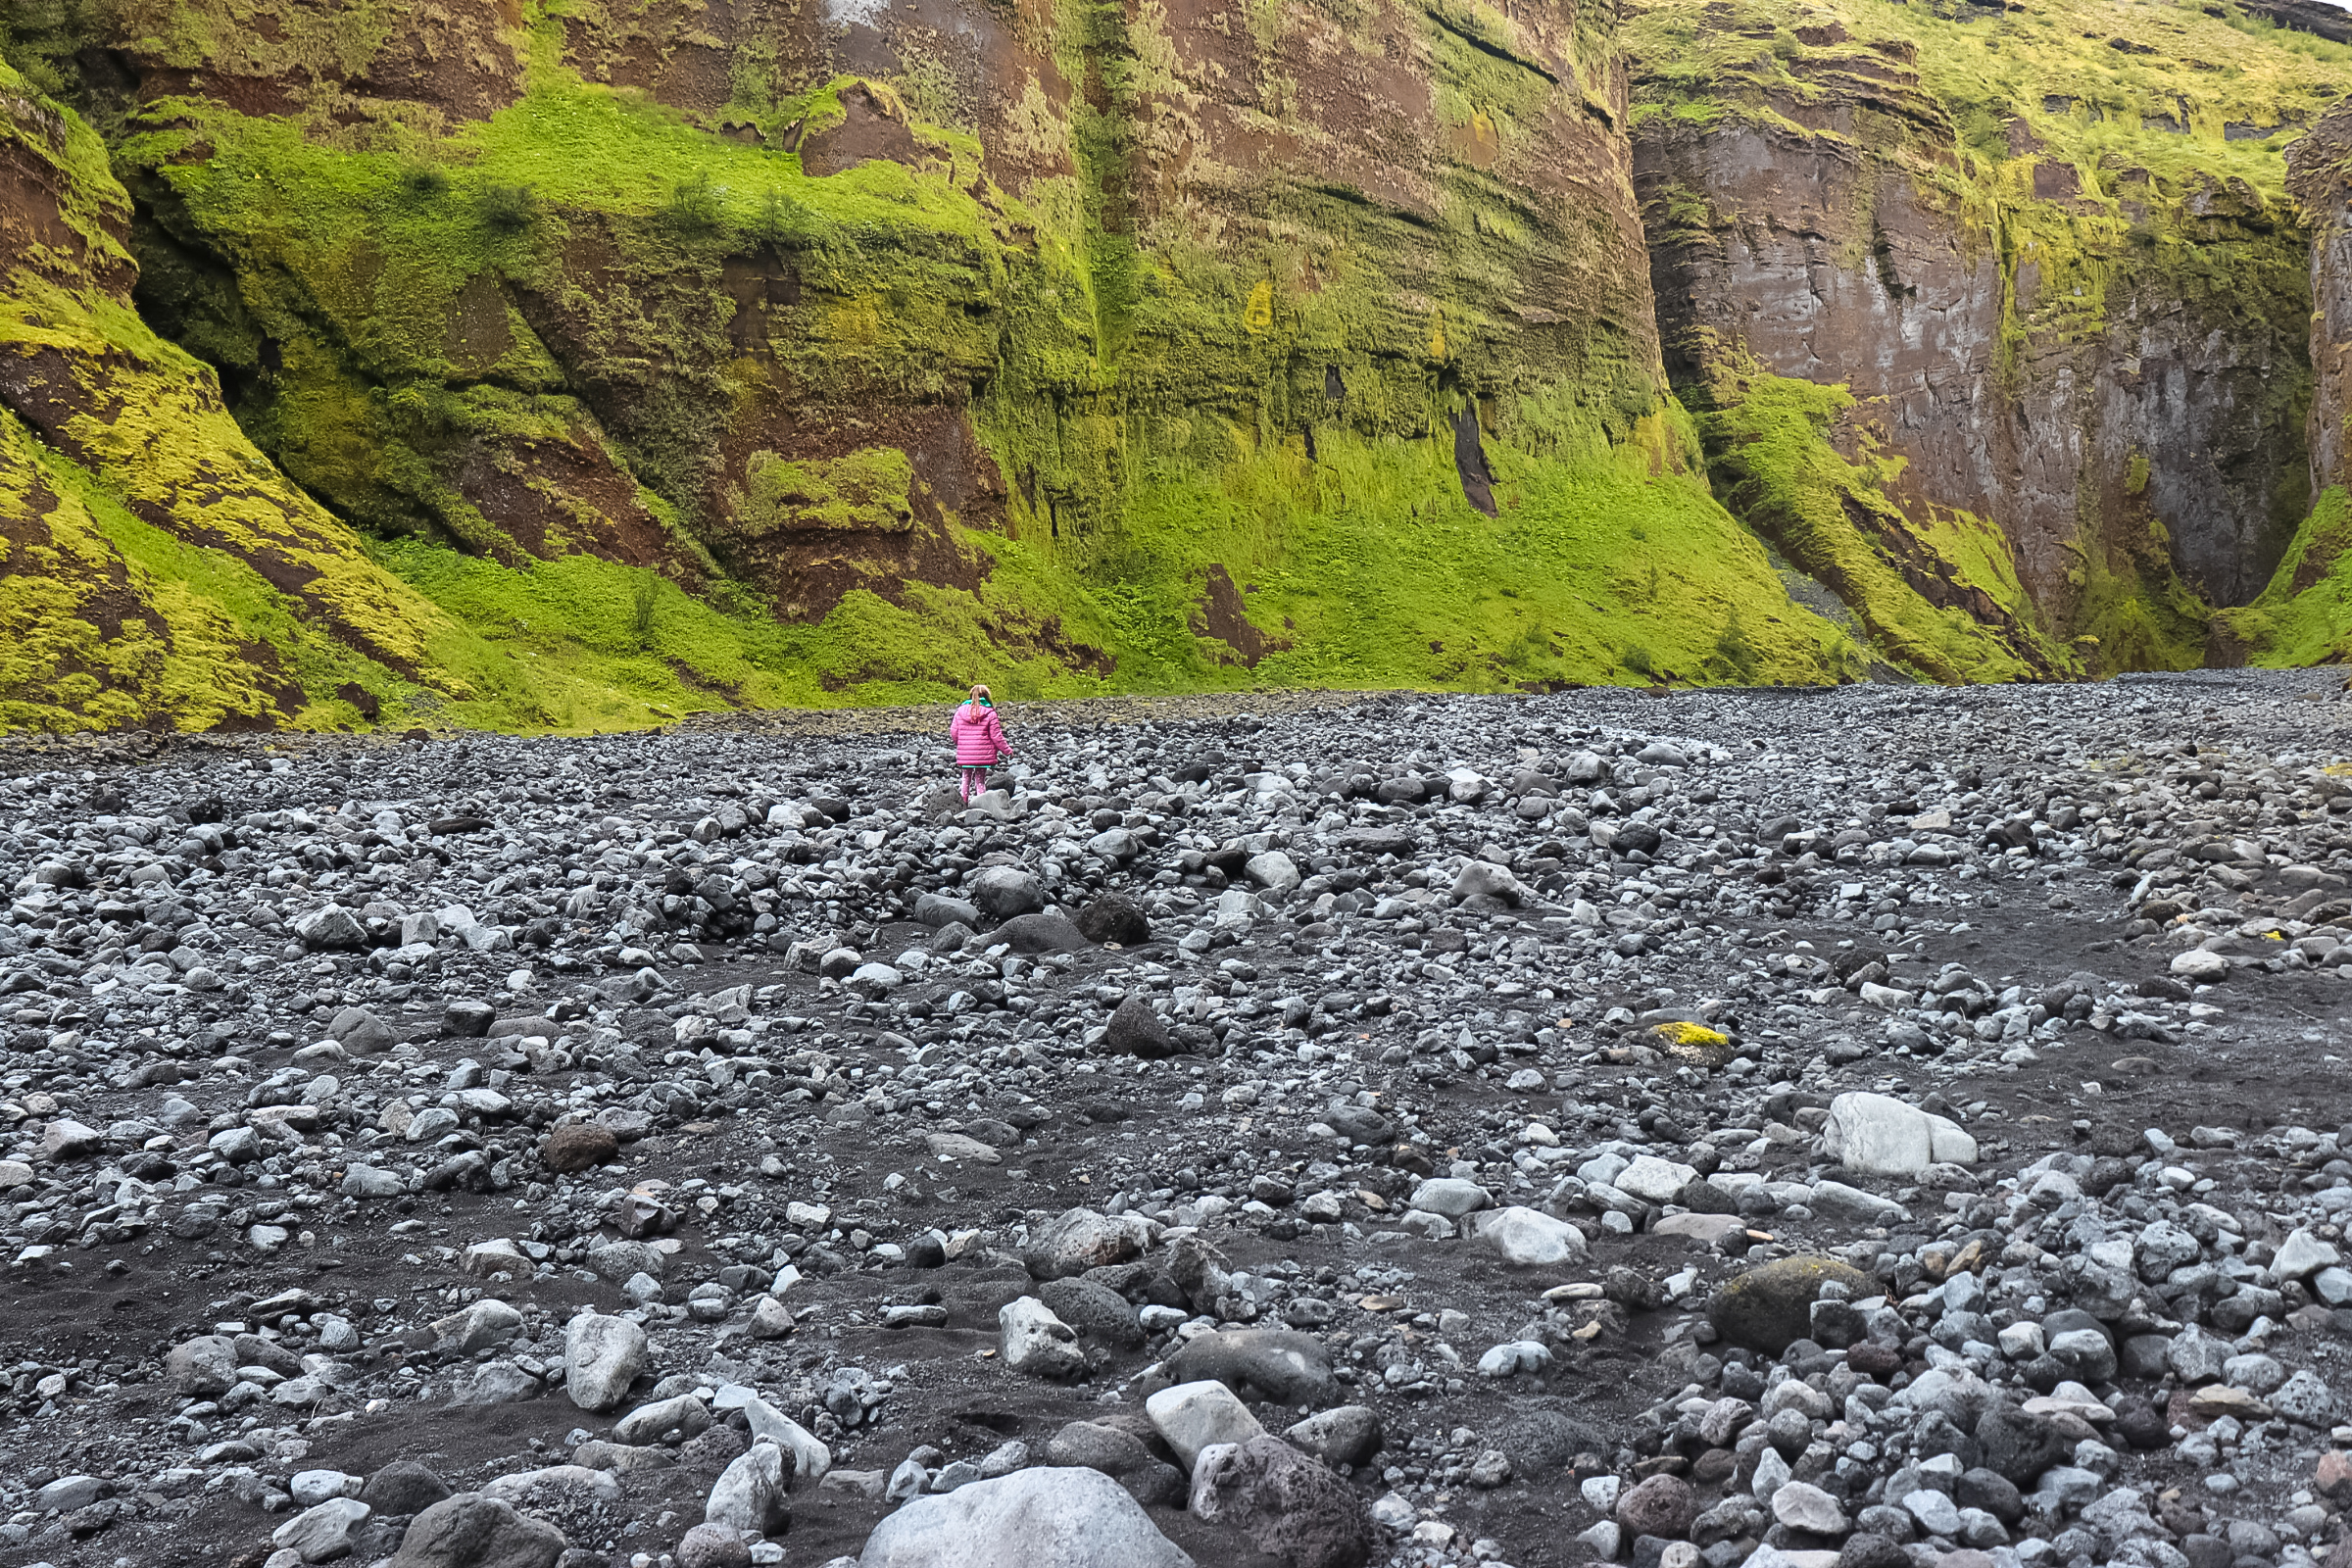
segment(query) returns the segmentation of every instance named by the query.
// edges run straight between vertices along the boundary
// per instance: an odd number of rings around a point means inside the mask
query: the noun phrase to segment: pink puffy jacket
[[[990,765],[1010,752],[1000,718],[993,708],[968,701],[956,710],[950,726],[950,736],[955,746],[957,764],[967,766]]]

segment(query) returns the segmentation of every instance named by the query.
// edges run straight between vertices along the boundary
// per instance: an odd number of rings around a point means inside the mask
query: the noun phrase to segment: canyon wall
[[[2226,662],[2249,661],[2281,665],[2352,662],[2352,105],[2339,105],[2287,149],[2288,183],[2309,234],[2309,356],[2314,374],[2308,428],[2309,483],[2316,501],[2261,594],[2242,609],[2226,610],[2216,616],[2215,653]]]
[[[236,422],[289,480],[376,546],[383,563],[485,637],[546,654],[542,566],[557,563],[625,604],[627,573],[651,574],[722,617],[695,649],[658,649],[670,709],[751,699],[708,665],[744,662],[793,700],[930,695],[981,676],[1029,694],[1293,682],[1542,688],[1579,679],[1836,679],[1864,667],[1848,636],[1791,600],[1760,544],[1708,494],[1689,422],[1664,395],[1611,17],[1553,5],[980,4],[424,7],[107,0],[14,44],[13,55],[103,132],[129,197],[140,315],[214,369]],[[607,682],[637,680],[624,630],[583,655]]]
[[[2318,122],[2342,47],[2230,9],[1685,0],[1650,6],[1333,0],[748,0],[395,5],[383,0],[59,0],[9,19],[7,122],[20,195],[0,223],[0,398],[16,514],[56,519],[59,471],[92,518],[128,516],[173,541],[176,581],[220,581],[209,643],[253,693],[208,708],[76,651],[110,645],[125,590],[101,550],[25,545],[5,568],[24,622],[11,723],[445,723],[577,729],[660,722],[700,707],[937,698],[977,677],[1023,696],[1298,684],[1532,690],[1571,683],[2043,678],[2283,655],[2276,601],[2303,593],[2344,443],[2312,287],[2341,222],[2288,197],[2281,149]],[[87,438],[93,422],[189,449],[179,467]],[[70,368],[52,341],[70,315],[86,332]]]
[[[1922,639],[1925,604],[1998,629],[2003,644],[2045,673],[2201,663],[2211,607],[2242,605],[2262,590],[2311,502],[2304,429],[2311,395],[2305,234],[2283,190],[2278,153],[2328,101],[2328,67],[2242,21],[2174,8],[1749,5],[1693,0],[1649,9],[1630,42],[1637,59],[1636,151],[1669,372],[1712,431],[1719,477],[1740,512],[1842,593],[1884,638]],[[1790,484],[1809,423],[1838,483]],[[1781,378],[1846,389],[1831,401],[1772,385]]]

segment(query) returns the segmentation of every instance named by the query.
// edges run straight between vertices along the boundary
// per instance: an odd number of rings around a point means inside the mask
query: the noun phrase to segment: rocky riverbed
[[[936,712],[817,732],[739,725],[580,740],[116,742],[15,751],[2,765],[0,1235],[9,1261],[0,1444],[0,1563],[513,1568],[859,1562],[875,1568],[1474,1563],[1795,1568],[2344,1568],[2352,1421],[2352,1125],[2341,1070],[2352,954],[2352,795],[2339,678],[2229,672],[2072,687],[1342,700],[1011,712],[1019,761],[968,810],[947,792]]]

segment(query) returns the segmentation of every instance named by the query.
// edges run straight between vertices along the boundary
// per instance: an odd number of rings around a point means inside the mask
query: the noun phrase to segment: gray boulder
[[[337,905],[330,904],[297,917],[288,928],[306,948],[316,951],[360,949],[368,945],[366,928],[351,911]]]
[[[416,1460],[394,1460],[368,1477],[359,1494],[378,1515],[412,1517],[454,1494],[451,1486],[433,1470]]]
[[[165,1372],[175,1394],[185,1398],[203,1398],[224,1393],[236,1383],[237,1360],[234,1342],[225,1336],[210,1335],[193,1338],[173,1348],[165,1357]]]
[[[1237,1393],[1291,1406],[1331,1404],[1337,1396],[1328,1350],[1319,1337],[1296,1331],[1251,1329],[1204,1334],[1193,1340],[1165,1362],[1165,1373],[1174,1384],[1212,1380],[1223,1384]]]
[[[1284,1431],[1283,1438],[1297,1447],[1334,1467],[1365,1464],[1383,1447],[1383,1427],[1377,1412],[1365,1405],[1342,1405],[1303,1419]]]
[[[1042,1283],[1036,1295],[1054,1315],[1082,1336],[1126,1348],[1140,1348],[1147,1339],[1134,1306],[1108,1286],[1090,1279],[1068,1278]]]
[[[982,869],[964,884],[972,902],[984,915],[999,922],[1041,909],[1043,906],[1042,886],[1034,874],[1025,869],[1012,866],[993,866]]]
[[[1084,1376],[1088,1366],[1074,1331],[1037,1298],[1025,1296],[1000,1308],[1003,1363],[1011,1371],[1052,1381],[1071,1381]]]
[[[1102,1423],[1077,1421],[1066,1424],[1048,1445],[1045,1457],[1048,1465],[1093,1469],[1115,1478],[1140,1503],[1160,1505],[1181,1501],[1187,1487],[1182,1471],[1155,1456],[1146,1443],[1134,1433]]]
[[[1150,1237],[1143,1220],[1126,1216],[1110,1217],[1088,1208],[1073,1208],[1062,1213],[1037,1233],[1021,1259],[1034,1279],[1047,1280],[1085,1274],[1088,1269],[1125,1262],[1142,1254]]]
[[[1850,1170],[1863,1173],[1895,1176],[1915,1175],[1936,1163],[1975,1164],[1978,1154],[1975,1140],[1956,1123],[1882,1094],[1846,1093],[1833,1100],[1823,1133],[1824,1152]]]
[[[398,1551],[388,1561],[386,1568],[552,1568],[567,1545],[564,1535],[552,1525],[517,1513],[509,1503],[478,1494],[461,1494],[432,1504],[413,1520]]]
[[[1095,897],[1078,915],[1075,924],[1088,941],[1101,944],[1114,943],[1122,947],[1140,946],[1152,940],[1152,933],[1148,914],[1140,904],[1124,894],[1107,892]]]
[[[917,901],[913,916],[919,923],[935,929],[958,922],[968,928],[976,928],[981,917],[978,907],[972,903],[934,892],[926,892]]]
[[[328,1023],[327,1035],[351,1054],[371,1054],[383,1052],[400,1043],[398,1034],[392,1027],[370,1010],[360,1006],[345,1006],[337,1011]]]
[[[758,1443],[728,1465],[710,1492],[706,1506],[705,1523],[766,1535],[778,1533],[790,1518],[789,1491],[796,1471],[782,1449],[773,1443]]]
[[[334,1497],[314,1505],[276,1529],[270,1539],[276,1547],[295,1550],[305,1563],[326,1562],[347,1555],[353,1547],[353,1532],[368,1520],[373,1510],[367,1502],[352,1497]]]
[[[1043,911],[1017,915],[1004,922],[992,935],[992,941],[1007,944],[1015,954],[1075,953],[1088,946],[1080,930],[1067,916],[1055,911]]]
[[[1280,1558],[1292,1568],[1361,1568],[1370,1555],[1373,1534],[1365,1503],[1330,1470],[1276,1438],[1260,1436],[1239,1445],[1219,1445],[1202,1451],[1195,1466],[1189,1507],[1201,1520],[1238,1529],[1261,1551]]]
[[[1141,993],[1132,993],[1120,1002],[1109,1020],[1102,1049],[1109,1054],[1129,1054],[1146,1059],[1160,1059],[1180,1053],[1183,1049],[1149,1002]]]

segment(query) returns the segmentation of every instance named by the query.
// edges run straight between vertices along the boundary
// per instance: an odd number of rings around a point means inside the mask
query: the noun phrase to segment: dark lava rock
[[[1147,1059],[1161,1059],[1178,1054],[1181,1048],[1167,1027],[1142,994],[1132,993],[1122,1001],[1109,1019],[1102,1049],[1111,1054],[1128,1054]]]
[[[1839,1550],[1836,1568],[1909,1568],[1909,1558],[1899,1544],[1884,1535],[1865,1532],[1850,1536]]]
[[[1134,1307],[1113,1289],[1085,1278],[1064,1278],[1041,1284],[1036,1296],[1062,1321],[1082,1336],[1126,1348],[1140,1348],[1147,1339]]]
[[[1191,1511],[1205,1522],[1230,1526],[1245,1533],[1257,1548],[1297,1568],[1361,1568],[1371,1553],[1373,1532],[1364,1500],[1326,1467],[1274,1438],[1261,1435],[1236,1446],[1219,1448],[1204,1456],[1194,1476],[1190,1501]]]
[[[1616,1520],[1633,1536],[1651,1536],[1670,1541],[1686,1538],[1696,1515],[1696,1499],[1691,1486],[1681,1477],[1663,1474],[1651,1476],[1621,1494],[1616,1505]]]
[[[1984,1466],[2022,1488],[2029,1488],[2051,1466],[2068,1460],[2075,1445],[2046,1417],[2029,1415],[2019,1409],[2003,1404],[1985,1412],[1979,1422],[1975,1434]]]
[[[428,1466],[415,1460],[396,1460],[376,1471],[365,1482],[359,1497],[379,1515],[413,1516],[451,1496],[454,1489]]]
[[[1018,915],[1005,921],[991,934],[992,943],[1005,943],[1017,954],[1073,953],[1081,951],[1088,945],[1078,926],[1058,912],[1045,911]]]
[[[495,1008],[485,1003],[469,999],[450,1002],[443,1010],[442,1027],[444,1035],[451,1038],[483,1038],[496,1018]]]
[[[1132,898],[1116,892],[1105,892],[1093,899],[1077,916],[1076,927],[1086,940],[1099,944],[1116,944],[1122,947],[1142,946],[1152,940],[1151,924],[1144,907]]]

